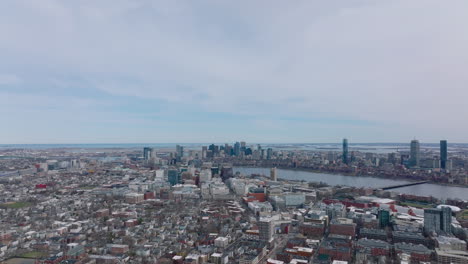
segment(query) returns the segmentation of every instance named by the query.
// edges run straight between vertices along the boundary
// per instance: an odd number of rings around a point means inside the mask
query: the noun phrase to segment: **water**
[[[344,185],[356,187],[364,187],[379,188],[399,184],[410,183],[410,181],[358,176],[349,176],[337,174],[318,173],[303,171],[278,169],[278,177],[280,178],[292,180],[301,180],[319,182],[324,182],[330,185]],[[432,184],[422,184],[394,189],[390,190],[395,192],[425,196],[432,196],[439,199],[456,198],[464,200],[468,200],[468,188],[447,186]],[[244,175],[259,174],[270,175],[270,168],[233,167],[234,172],[238,171]]]

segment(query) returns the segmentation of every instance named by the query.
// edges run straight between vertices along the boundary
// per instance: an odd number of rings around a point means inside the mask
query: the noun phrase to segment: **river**
[[[277,169],[278,177],[279,178],[291,180],[302,180],[314,182],[323,182],[332,185],[343,185],[357,187],[364,187],[379,188],[399,184],[410,183],[410,181],[393,179],[359,176],[351,176],[336,174],[319,173],[313,172],[294,170]],[[421,185],[417,185],[393,189],[391,191],[402,193],[426,196],[432,196],[439,199],[456,198],[464,200],[468,200],[468,188],[430,184],[423,184]],[[233,169],[234,173],[238,171],[244,175],[259,174],[270,175],[270,168],[234,167]]]

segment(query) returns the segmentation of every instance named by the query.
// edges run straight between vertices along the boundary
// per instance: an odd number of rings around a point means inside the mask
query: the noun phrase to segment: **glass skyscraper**
[[[442,231],[448,234],[450,234],[452,230],[451,223],[452,225],[452,210],[448,207],[444,207],[442,208],[432,208],[424,209],[424,230],[427,232],[436,232],[438,233]]]
[[[409,163],[410,167],[419,167],[420,163],[420,144],[418,140],[415,139],[411,141],[410,148],[410,159]]]
[[[447,165],[447,140],[441,140],[440,143],[440,168],[442,169],[446,169]]]
[[[348,141],[345,137],[345,139],[343,139],[343,147],[342,160],[344,164],[348,164],[349,163],[348,154]]]

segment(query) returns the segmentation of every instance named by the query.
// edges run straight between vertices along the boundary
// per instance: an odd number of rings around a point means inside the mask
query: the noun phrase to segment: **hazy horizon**
[[[0,143],[0,146],[5,145],[127,145],[125,144],[132,145],[156,144],[160,144],[173,145],[178,144],[182,145],[185,144],[190,145],[213,144],[218,145],[223,144],[233,144],[236,142],[241,142],[241,140],[237,141],[233,141],[221,142],[113,142],[77,143]],[[298,144],[325,145],[329,144],[334,145],[342,145],[342,142],[245,142],[249,145],[261,144],[280,145],[292,144],[296,145]],[[383,144],[388,145],[395,144],[406,145],[410,146],[410,142],[348,142],[349,145],[366,144],[376,145],[377,144]],[[438,144],[441,142],[420,142],[421,145],[430,144]],[[463,142],[448,142],[449,145],[464,144],[468,144]]]

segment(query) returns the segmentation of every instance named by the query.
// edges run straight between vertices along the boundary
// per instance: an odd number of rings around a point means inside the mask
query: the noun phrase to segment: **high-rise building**
[[[151,159],[153,155],[153,149],[149,147],[144,147],[143,152],[143,156],[145,161],[147,161]]]
[[[343,140],[343,147],[342,160],[344,164],[348,164],[349,163],[348,156],[348,141],[345,137]]]
[[[168,171],[168,180],[171,186],[173,186],[180,183],[181,181],[180,173],[175,169],[171,169],[169,170]]]
[[[259,236],[260,240],[262,240],[268,242],[273,238],[274,232],[274,221],[270,218],[263,218],[259,220],[258,224],[259,232]]]
[[[184,154],[184,150],[183,146],[177,145],[176,146],[176,159],[179,161],[183,158]]]
[[[452,212],[449,207],[444,207],[442,208],[432,208],[424,209],[424,230],[427,232],[438,232],[443,231],[451,234]]]
[[[441,229],[446,232],[449,233],[451,233],[452,229],[452,211],[450,207],[442,207],[441,210],[442,210],[441,225]]]
[[[241,151],[241,144],[238,142],[237,141],[234,145],[234,154],[235,156],[239,156]]]
[[[394,165],[397,164],[397,158],[396,153],[389,153],[387,158],[388,162]]]
[[[390,212],[387,210],[382,209],[378,211],[378,219],[380,228],[384,228],[389,225],[390,221]]]
[[[207,157],[207,150],[208,150],[206,146],[203,146],[202,149],[202,159],[208,158]]]
[[[437,232],[441,230],[441,210],[436,208],[430,208],[424,210],[424,230],[427,232]]]
[[[410,146],[410,158],[409,163],[410,167],[419,167],[420,163],[420,144],[418,140],[415,139],[411,141]]]
[[[267,157],[267,161],[268,160],[272,159],[273,153],[273,149],[272,148],[268,148],[267,151],[266,157],[267,155],[266,159]]]
[[[276,167],[274,167],[270,169],[270,177],[272,181],[277,181],[277,171]]]
[[[445,170],[446,168],[447,170],[447,140],[441,140],[440,143],[440,168]]]
[[[220,175],[223,182],[227,181],[228,179],[233,177],[234,175],[232,165],[223,165],[221,169],[221,173]]]

